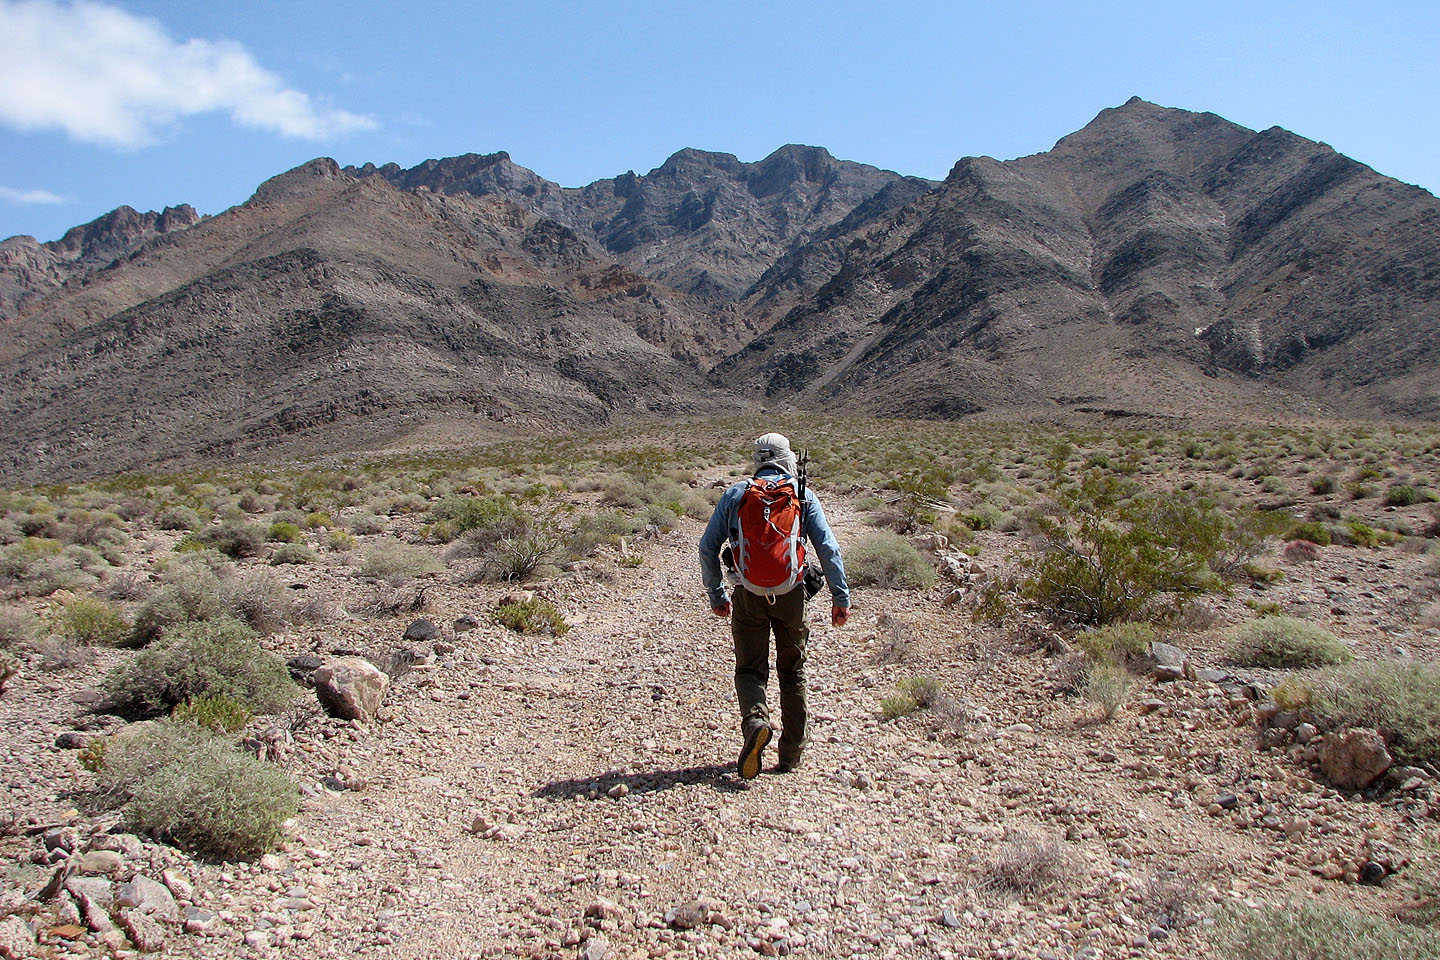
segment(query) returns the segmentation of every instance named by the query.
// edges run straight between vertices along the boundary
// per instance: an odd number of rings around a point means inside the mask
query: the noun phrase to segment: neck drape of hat
[[[784,435],[777,433],[768,433],[754,440],[753,458],[756,472],[765,467],[774,467],[793,477],[797,471],[796,459],[788,440]]]

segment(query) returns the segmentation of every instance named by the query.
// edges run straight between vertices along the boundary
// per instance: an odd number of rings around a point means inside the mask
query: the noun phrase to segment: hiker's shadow
[[[707,784],[719,792],[737,792],[745,789],[745,785],[733,778],[734,765],[707,765],[668,770],[655,770],[626,774],[612,772],[588,778],[575,778],[552,782],[535,790],[531,796],[554,799],[570,799],[578,795],[590,799],[606,798],[618,786],[624,786],[626,795],[658,792],[686,785]]]

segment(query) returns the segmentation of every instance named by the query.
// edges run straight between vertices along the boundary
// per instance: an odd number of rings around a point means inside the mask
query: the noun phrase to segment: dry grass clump
[[[97,775],[101,805],[123,808],[125,824],[134,831],[164,838],[185,849],[219,859],[252,859],[274,848],[283,836],[283,824],[298,812],[298,793],[293,783],[278,769],[241,750],[236,743],[194,724],[161,721],[98,743],[104,747],[86,750],[85,762]]]
[[[1278,668],[1303,668],[1343,663],[1353,658],[1353,654],[1333,633],[1318,625],[1286,615],[1271,615],[1243,624],[1231,631],[1227,655],[1233,662],[1243,666]]]
[[[1310,684],[1307,708],[1328,728],[1355,726],[1374,726],[1383,734],[1393,753],[1410,763],[1440,763],[1440,670],[1431,665],[1415,664],[1357,665],[1335,669]]]
[[[1112,720],[1127,701],[1134,685],[1133,678],[1125,666],[1110,662],[1098,662],[1092,664],[1080,686],[1080,692],[1084,698],[1100,707],[1106,721]]]
[[[1085,874],[1085,867],[1079,854],[1062,842],[1049,839],[1036,832],[1017,830],[1012,832],[998,848],[986,867],[982,882],[984,887],[1006,894],[1015,895],[1028,900],[1039,900],[1059,895],[1077,888]]]
[[[845,563],[847,576],[852,584],[902,589],[927,590],[934,586],[937,576],[934,566],[905,538],[891,531],[877,531],[864,535],[846,552]]]
[[[396,541],[390,541],[375,544],[366,549],[360,568],[361,576],[383,580],[396,586],[420,576],[441,571],[444,567],[437,558],[424,548]]]
[[[1348,960],[1363,956],[1369,960],[1440,960],[1440,932],[1431,927],[1408,926],[1390,919],[1374,916],[1352,907],[1329,904],[1313,899],[1266,907],[1250,910],[1233,909],[1225,913],[1214,937],[1222,954],[1235,960]]]

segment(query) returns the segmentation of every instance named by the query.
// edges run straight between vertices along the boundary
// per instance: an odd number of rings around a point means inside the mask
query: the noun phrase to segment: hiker
[[[735,680],[743,740],[738,766],[741,778],[752,779],[760,772],[763,751],[774,734],[766,704],[770,635],[773,628],[782,726],[776,772],[790,772],[800,764],[806,741],[806,701],[804,669],[808,636],[805,614],[805,599],[820,589],[819,572],[805,564],[804,540],[809,539],[832,596],[831,624],[844,626],[850,614],[850,597],[840,549],[815,493],[807,489],[786,436],[769,432],[753,442],[754,478],[731,485],[721,497],[698,545],[702,577],[714,615],[730,618],[736,659]],[[721,573],[722,546],[729,579],[735,587],[732,606]]]

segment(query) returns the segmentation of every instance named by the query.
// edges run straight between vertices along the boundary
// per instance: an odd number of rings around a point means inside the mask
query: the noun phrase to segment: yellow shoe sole
[[[748,735],[741,753],[738,766],[741,778],[749,780],[755,778],[760,774],[763,750],[768,744],[772,736],[772,729],[767,725],[759,726]]]

